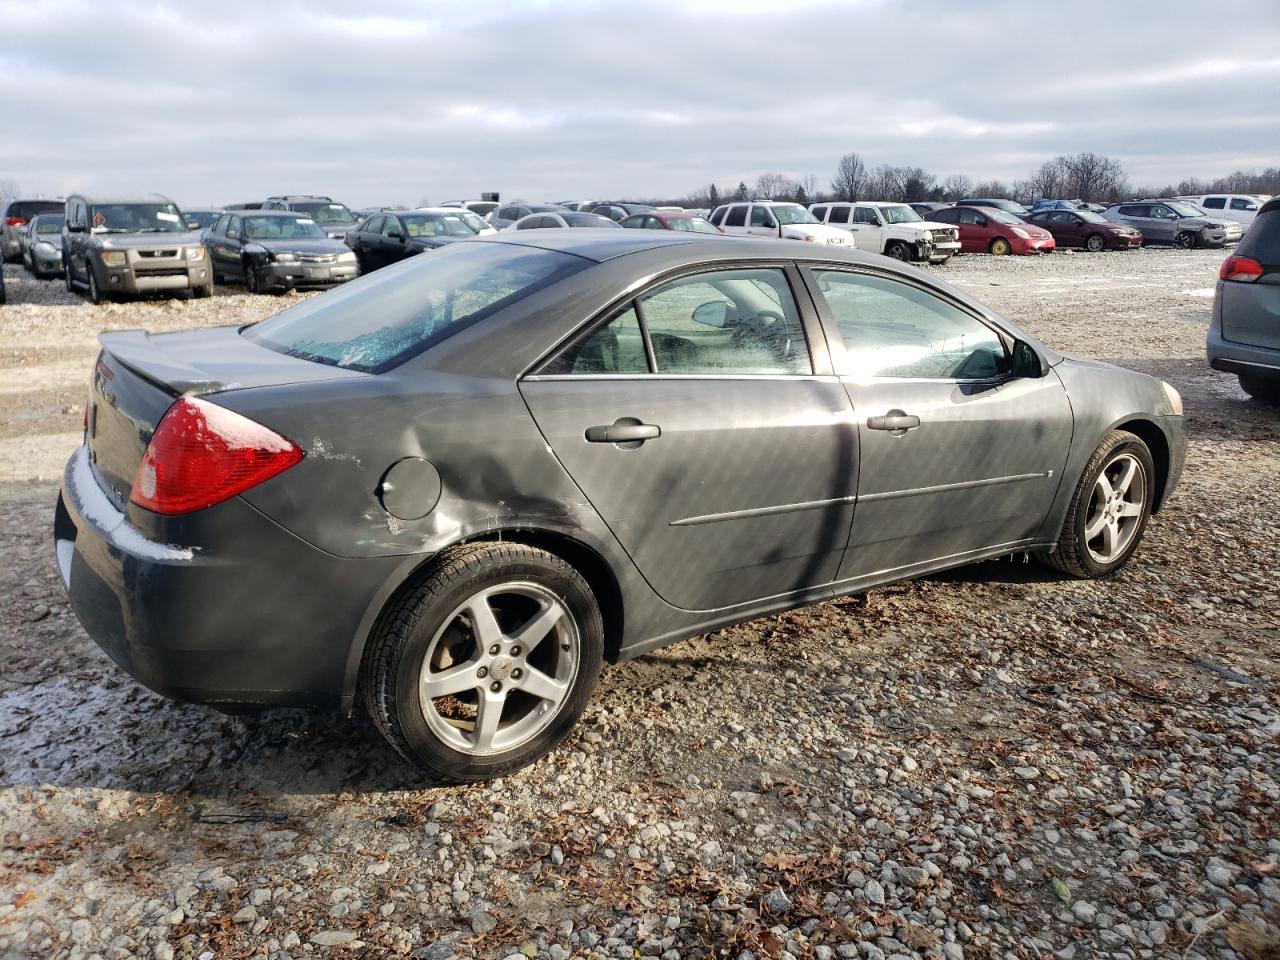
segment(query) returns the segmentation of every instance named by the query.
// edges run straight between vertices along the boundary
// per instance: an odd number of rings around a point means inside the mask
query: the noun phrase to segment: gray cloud
[[[1280,163],[1280,10],[1272,0],[1240,0],[1232,8],[1233,29],[1207,29],[1201,2],[1040,4],[1009,0],[981,3],[803,2],[786,10],[762,0],[708,0],[693,3],[483,2],[271,3],[228,0],[215,5],[0,2],[6,40],[0,48],[0,116],[16,119],[0,147],[0,176],[29,190],[156,189],[190,205],[243,200],[281,191],[330,193],[354,205],[469,196],[487,188],[533,198],[677,195],[709,182],[732,184],[769,170],[828,179],[840,154],[855,149],[869,162],[919,165],[936,173],[1021,178],[1052,154],[1090,150],[1120,157],[1133,181],[1157,183]]]

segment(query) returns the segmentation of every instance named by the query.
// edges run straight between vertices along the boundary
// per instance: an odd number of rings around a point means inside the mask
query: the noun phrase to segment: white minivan
[[[1194,203],[1217,217],[1238,222],[1247,226],[1252,223],[1263,203],[1272,198],[1268,195],[1250,195],[1210,194],[1206,195],[1180,198]]]
[[[857,247],[852,234],[846,230],[821,224],[811,213],[798,203],[766,200],[725,203],[713,210],[709,220],[727,234],[743,236],[785,238],[848,247]]]

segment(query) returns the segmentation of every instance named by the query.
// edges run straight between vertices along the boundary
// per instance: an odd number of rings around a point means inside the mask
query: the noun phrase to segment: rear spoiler
[[[147,331],[141,330],[102,332],[98,338],[103,348],[132,372],[175,396],[204,394],[224,389],[224,383],[157,346]]]

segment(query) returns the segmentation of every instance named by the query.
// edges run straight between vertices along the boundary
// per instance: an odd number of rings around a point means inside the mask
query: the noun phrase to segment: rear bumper
[[[1225,372],[1267,375],[1280,379],[1280,349],[1275,349],[1238,343],[1224,339],[1219,330],[1211,327],[1207,339],[1207,354],[1211,368]]]
[[[237,497],[184,518],[155,518],[157,531],[144,532],[99,487],[84,446],[68,462],[56,509],[54,535],[58,565],[73,611],[91,638],[127,673],[159,694],[180,701],[230,706],[339,705],[343,700],[348,654],[373,598],[402,558],[348,559],[334,557],[298,539]]]

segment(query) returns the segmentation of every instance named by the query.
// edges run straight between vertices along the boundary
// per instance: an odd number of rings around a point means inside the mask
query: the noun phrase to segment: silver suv
[[[1186,249],[1204,246],[1219,246],[1240,241],[1243,231],[1240,224],[1210,216],[1203,210],[1193,204],[1181,200],[1149,199],[1113,204],[1102,215],[1105,219],[1132,227],[1140,231],[1146,242],[1173,244]]]
[[[94,197],[76,194],[67,198],[62,236],[63,266],[68,291],[81,287],[95,304],[122,294],[142,294],[156,292],[188,292],[193,296],[211,296],[213,289],[213,277],[200,236],[188,230],[182,213],[172,201],[158,194],[125,197]]]

